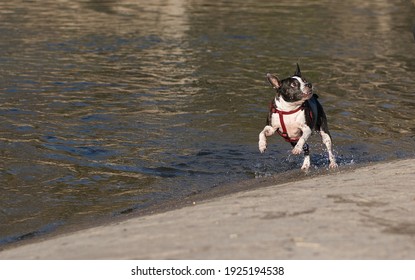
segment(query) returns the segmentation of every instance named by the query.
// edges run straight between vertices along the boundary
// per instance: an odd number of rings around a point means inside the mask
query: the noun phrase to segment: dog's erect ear
[[[278,89],[281,85],[281,83],[277,77],[276,76],[269,73],[267,73],[266,77],[268,81],[272,86],[274,89]]]
[[[295,71],[294,76],[301,77],[301,73],[300,68],[298,62],[297,64],[296,73]]]

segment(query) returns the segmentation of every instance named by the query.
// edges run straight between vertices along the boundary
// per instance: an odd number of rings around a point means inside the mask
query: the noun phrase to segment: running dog
[[[277,76],[267,73],[266,78],[276,91],[276,95],[271,103],[266,125],[259,135],[259,149],[261,153],[264,153],[267,147],[267,142],[266,137],[272,135],[276,132],[293,146],[292,154],[297,155],[304,152],[304,160],[301,169],[307,171],[310,166],[310,161],[309,146],[306,142],[314,130],[321,135],[322,141],[326,146],[329,156],[329,168],[335,168],[338,166],[332,150],[332,139],[328,128],[326,116],[322,106],[318,100],[318,96],[314,94],[312,84],[302,77],[299,65],[298,64],[294,75],[280,81]]]

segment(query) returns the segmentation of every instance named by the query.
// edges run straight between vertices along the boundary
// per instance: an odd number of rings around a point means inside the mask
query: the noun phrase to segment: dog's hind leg
[[[329,168],[336,168],[338,167],[334,154],[332,150],[332,142],[331,137],[329,133],[324,131],[325,130],[320,130],[320,134],[322,138],[322,141],[325,145],[327,149],[329,157]]]
[[[325,113],[320,103],[318,103],[318,112],[319,118],[317,124],[316,130],[319,131],[322,138],[322,141],[325,145],[327,149],[329,156],[329,168],[337,168],[338,166],[336,162],[336,160],[332,150],[332,139],[329,130]]]

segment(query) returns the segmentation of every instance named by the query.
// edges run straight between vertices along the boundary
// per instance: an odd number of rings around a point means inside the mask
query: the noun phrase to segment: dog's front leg
[[[301,168],[302,170],[307,171],[309,170],[311,164],[309,150],[309,146],[306,142],[305,145],[303,147],[304,155],[304,159],[303,164]]]
[[[259,149],[261,153],[264,153],[267,147],[267,142],[266,137],[269,136],[273,135],[275,133],[276,129],[271,126],[268,125],[264,127],[264,128],[259,135]]]
[[[298,154],[302,153],[304,145],[310,136],[312,132],[310,128],[310,127],[305,124],[300,127],[300,128],[302,131],[302,135],[295,146],[292,151],[292,154],[298,155]]]

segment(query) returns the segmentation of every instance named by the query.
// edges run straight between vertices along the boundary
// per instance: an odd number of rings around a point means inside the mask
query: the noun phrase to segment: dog
[[[328,127],[326,115],[321,104],[319,103],[317,95],[313,93],[313,89],[312,84],[303,77],[298,62],[297,67],[293,76],[280,80],[275,75],[268,73],[266,77],[268,81],[276,91],[276,96],[271,102],[266,125],[259,135],[259,141],[258,143],[260,152],[264,153],[267,147],[267,137],[272,135],[276,132],[293,146],[292,154],[297,155],[304,152],[304,160],[301,169],[308,172],[310,165],[310,159],[309,146],[306,142],[314,130],[319,133],[327,149],[329,157],[329,168],[334,168],[338,167],[335,156],[332,150],[332,139]]]

